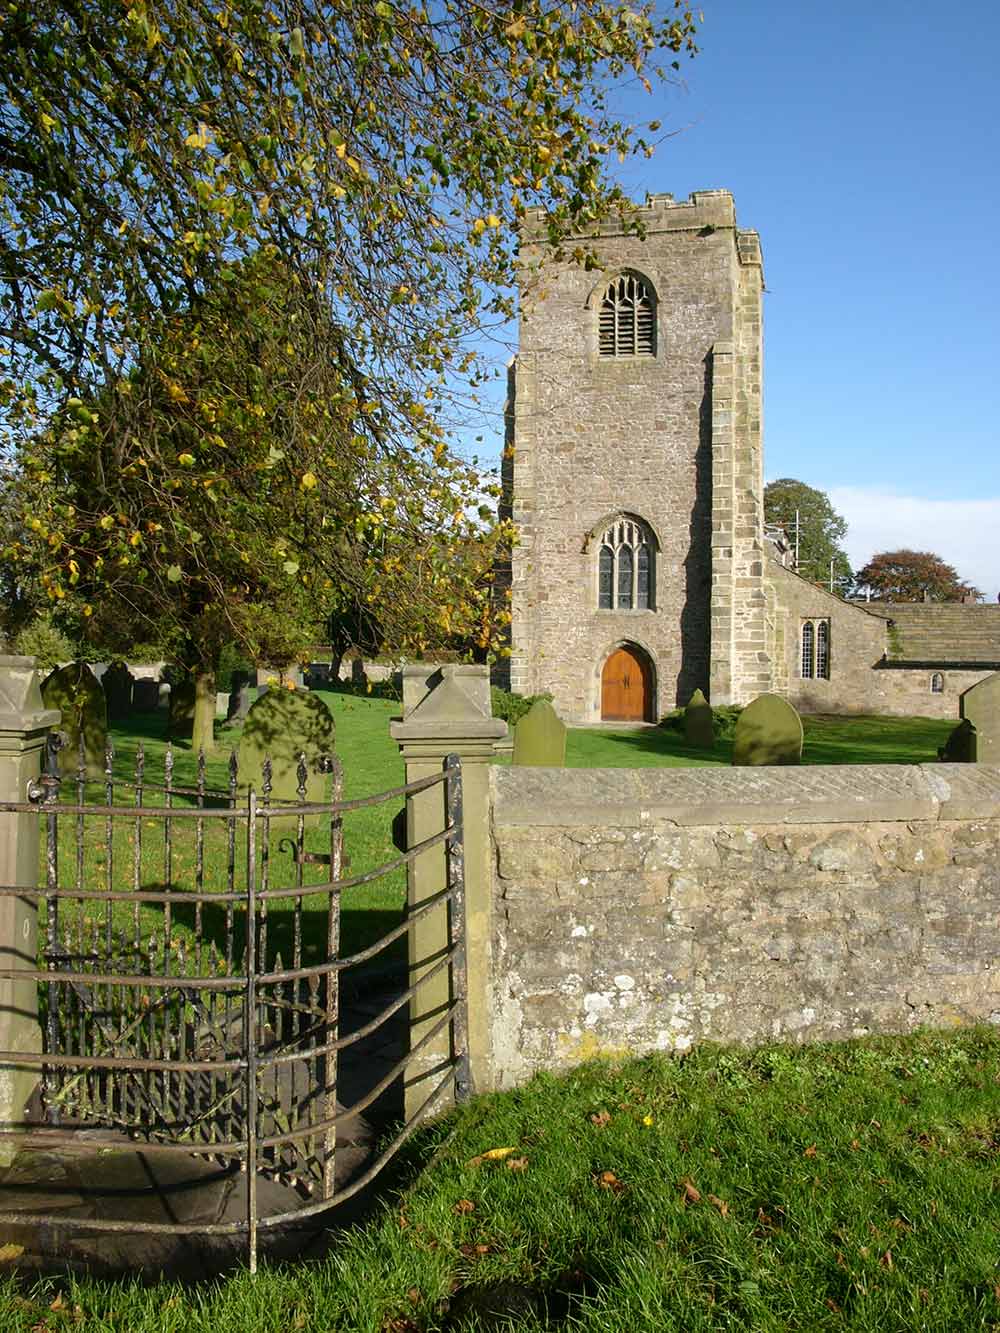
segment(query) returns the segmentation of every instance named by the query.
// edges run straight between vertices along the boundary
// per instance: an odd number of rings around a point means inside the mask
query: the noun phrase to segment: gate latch
[[[279,840],[278,847],[279,851],[287,852],[291,857],[294,864],[299,865],[308,864],[331,865],[331,853],[320,853],[299,849],[295,840],[290,837],[285,837]],[[341,852],[341,866],[345,869],[349,868],[351,863],[349,854]]]

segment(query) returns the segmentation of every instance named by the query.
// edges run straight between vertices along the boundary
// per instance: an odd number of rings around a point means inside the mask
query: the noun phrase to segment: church
[[[522,695],[549,691],[562,718],[572,723],[655,721],[701,688],[714,705],[743,704],[764,691],[781,694],[802,711],[957,716],[959,693],[1000,667],[1000,607],[866,604],[845,600],[793,572],[785,544],[764,532],[762,415],[762,254],[758,233],[738,226],[731,192],[710,189],[681,202],[655,194],[635,207],[638,235],[609,219],[584,240],[600,267],[540,260],[544,247],[526,227],[522,246],[519,350],[509,370],[503,492],[518,535],[505,576],[511,591],[511,653],[502,682]]]

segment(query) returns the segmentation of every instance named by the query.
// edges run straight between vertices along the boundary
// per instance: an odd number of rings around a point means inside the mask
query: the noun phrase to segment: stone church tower
[[[660,194],[635,207],[646,235],[641,240],[610,221],[588,240],[603,268],[547,262],[537,274],[538,247],[525,237],[519,353],[511,370],[504,479],[519,537],[512,556],[511,688],[525,694],[549,689],[563,718],[576,722],[619,719],[654,720],[701,688],[715,705],[744,701],[771,687],[773,630],[764,575],[761,418],[761,255],[758,234],[737,228],[732,195],[722,190],[697,192],[683,204]]]

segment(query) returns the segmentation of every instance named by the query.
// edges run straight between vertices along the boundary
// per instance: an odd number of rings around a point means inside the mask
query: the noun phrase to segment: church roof
[[[928,603],[880,603],[868,603],[869,610],[889,618],[888,663],[900,665],[983,668],[1000,669],[1000,604]]]

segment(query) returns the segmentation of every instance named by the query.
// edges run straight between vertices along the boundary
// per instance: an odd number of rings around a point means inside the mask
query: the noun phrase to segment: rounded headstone
[[[89,778],[97,779],[103,776],[107,738],[107,706],[104,692],[96,677],[85,662],[74,662],[54,670],[41,685],[42,700],[47,708],[58,708],[62,714],[60,728],[67,742],[59,751],[59,768],[61,776],[75,776],[79,770],[81,738],[85,771]]]
[[[711,749],[714,744],[714,722],[711,708],[703,692],[699,689],[693,693],[684,713],[684,733],[686,742],[693,747]]]
[[[328,777],[319,764],[334,754],[335,726],[332,714],[318,694],[275,687],[255,701],[248,712],[238,750],[239,780],[243,788],[253,786],[258,795],[262,795],[264,759],[269,756],[272,764],[271,800],[293,802],[298,800],[298,757],[304,754],[307,772],[305,799],[308,804],[326,800]],[[320,822],[316,815],[309,823]]]
[[[732,762],[735,766],[797,765],[802,761],[803,731],[801,719],[796,711],[785,699],[773,694],[764,694],[753,700],[742,712],[736,726],[733,743]]]

